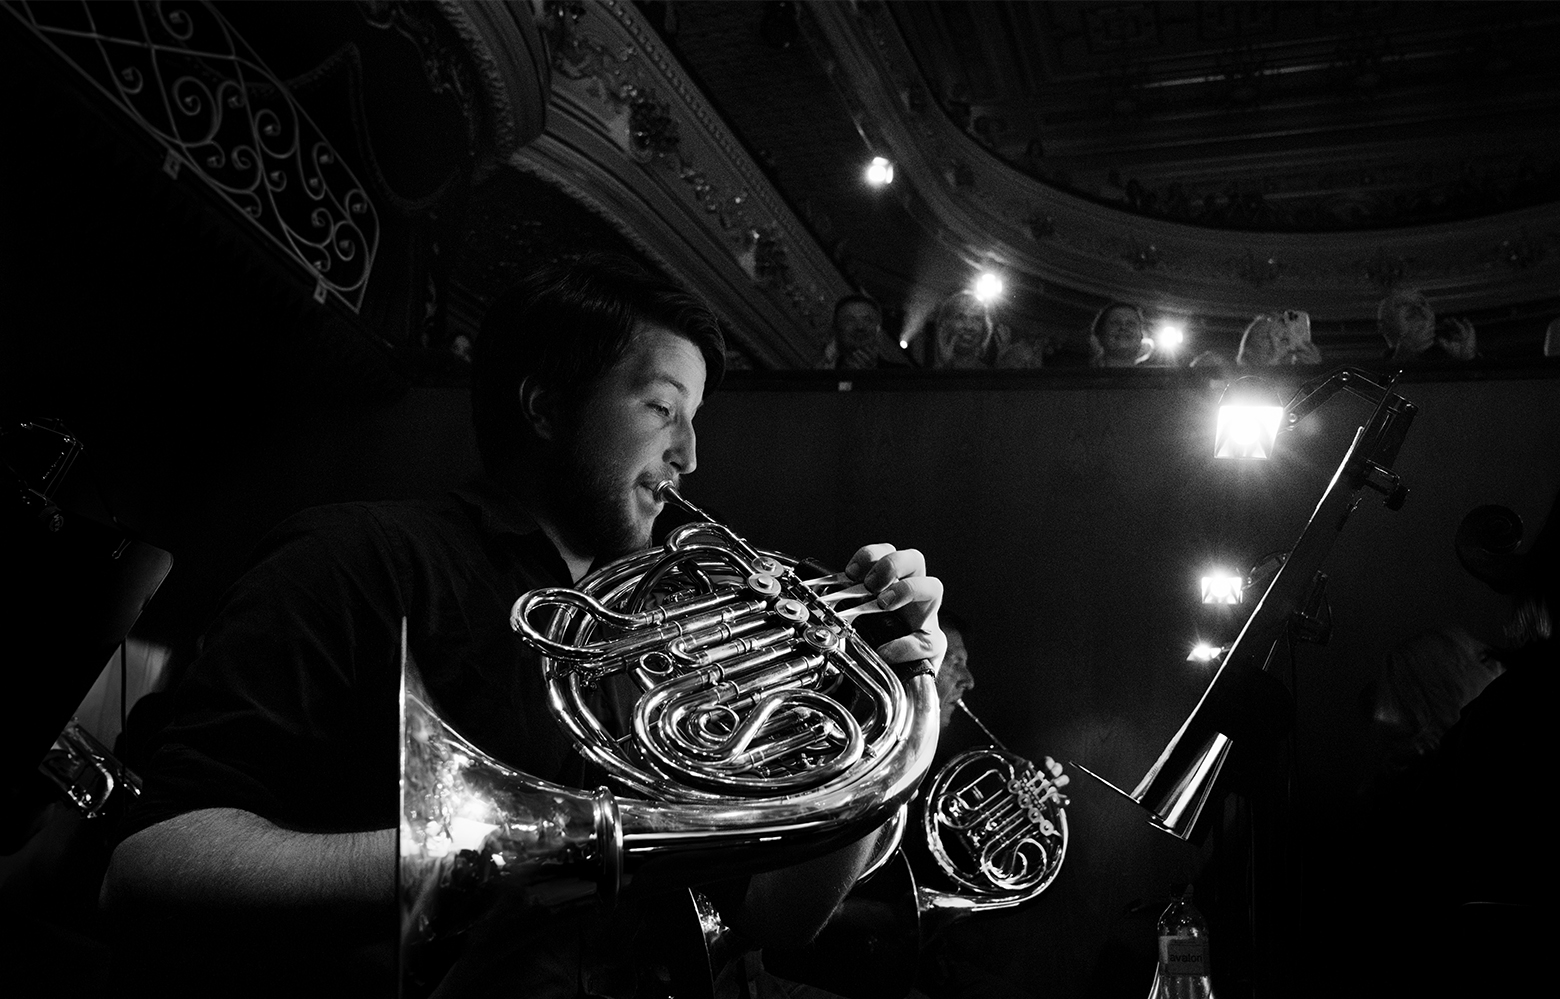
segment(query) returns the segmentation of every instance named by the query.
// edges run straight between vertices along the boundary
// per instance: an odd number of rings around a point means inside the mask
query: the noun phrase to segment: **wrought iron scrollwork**
[[[333,294],[355,312],[361,306],[380,238],[379,216],[364,187],[287,88],[217,10],[205,2],[114,2],[34,3],[0,0],[3,6],[168,150],[165,168],[172,175],[190,169],[315,278],[317,299]]]

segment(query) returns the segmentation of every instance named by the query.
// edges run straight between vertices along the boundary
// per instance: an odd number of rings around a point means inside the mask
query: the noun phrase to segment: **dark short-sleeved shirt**
[[[130,817],[128,833],[197,808],[238,808],[301,831],[344,832],[391,828],[397,823],[398,707],[401,618],[407,618],[409,649],[442,716],[471,740],[512,767],[569,785],[583,777],[583,765],[551,717],[537,658],[513,635],[508,618],[513,601],[531,588],[570,584],[566,565],[548,540],[504,491],[480,483],[435,503],[356,503],[310,509],[287,520],[264,541],[253,566],[231,589],[187,677],[175,693],[175,715],[147,772],[145,792]]]
[[[536,587],[570,584],[567,567],[550,542],[507,491],[479,482],[436,502],[356,503],[310,509],[287,520],[264,540],[251,569],[231,588],[196,660],[175,693],[174,718],[144,775],[145,791],[128,818],[125,836],[182,813],[211,808],[239,808],[291,829],[312,832],[353,832],[392,828],[398,823],[400,620],[406,618],[410,650],[440,715],[479,747],[518,770],[569,786],[586,786],[586,766],[550,714],[538,658],[517,639],[508,622],[517,597]],[[573,919],[543,921],[533,934],[549,958],[528,957],[523,948],[505,956],[506,977],[528,994],[569,994],[536,983],[574,974],[563,966],[579,938]]]

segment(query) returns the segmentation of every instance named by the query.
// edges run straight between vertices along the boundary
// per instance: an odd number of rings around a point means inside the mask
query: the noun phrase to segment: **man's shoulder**
[[[393,561],[425,551],[457,548],[477,543],[478,531],[471,515],[464,514],[458,501],[452,495],[440,498],[341,502],[305,508],[285,518],[268,532],[255,555],[258,563],[290,552],[296,557],[334,562],[360,563],[367,558],[386,557]]]
[[[283,519],[272,532],[276,536],[289,537],[318,534],[328,538],[346,538],[358,534],[378,534],[426,529],[450,522],[457,511],[457,505],[451,496],[438,498],[339,502],[306,508]]]
[[[551,546],[524,507],[508,491],[489,483],[469,483],[442,496],[407,500],[354,501],[317,506],[297,512],[277,525],[260,545],[255,562],[265,562],[276,558],[319,565],[364,566],[379,563],[387,567],[442,567],[458,574],[462,565],[528,566],[543,576],[565,572]]]

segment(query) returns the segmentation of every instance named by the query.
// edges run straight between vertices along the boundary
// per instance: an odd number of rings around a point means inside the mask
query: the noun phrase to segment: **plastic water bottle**
[[[1158,964],[1148,999],[1214,999],[1209,962],[1209,936],[1205,920],[1193,903],[1191,884],[1171,889],[1171,900],[1158,921]]]

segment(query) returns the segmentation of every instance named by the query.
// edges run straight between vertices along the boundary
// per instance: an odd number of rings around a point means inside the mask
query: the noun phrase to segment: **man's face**
[[[940,704],[940,724],[944,730],[950,723],[956,704],[966,692],[974,688],[975,683],[968,667],[968,656],[962,636],[956,629],[943,627],[948,644],[947,651],[936,678],[936,683]]]
[[[649,545],[652,526],[663,505],[653,490],[659,482],[692,472],[696,466],[696,441],[692,420],[702,402],[707,370],[701,353],[690,340],[654,323],[640,327],[626,353],[600,378],[562,439],[562,501],[559,512],[597,557],[618,557]]]
[[[1423,352],[1431,347],[1435,337],[1435,314],[1426,301],[1418,295],[1400,295],[1392,300],[1388,313],[1388,329],[1384,331],[1389,341],[1408,351]]]
[[[1107,356],[1116,359],[1135,359],[1142,351],[1143,330],[1137,312],[1131,309],[1117,307],[1110,310],[1102,325],[1102,346]]]
[[[874,348],[882,325],[876,309],[866,302],[853,301],[847,303],[835,312],[834,329],[842,356],[848,357],[852,352]]]
[[[985,345],[988,333],[985,310],[978,302],[965,298],[960,298],[947,307],[939,323],[938,334],[939,342],[944,344],[951,357],[977,357]]]

